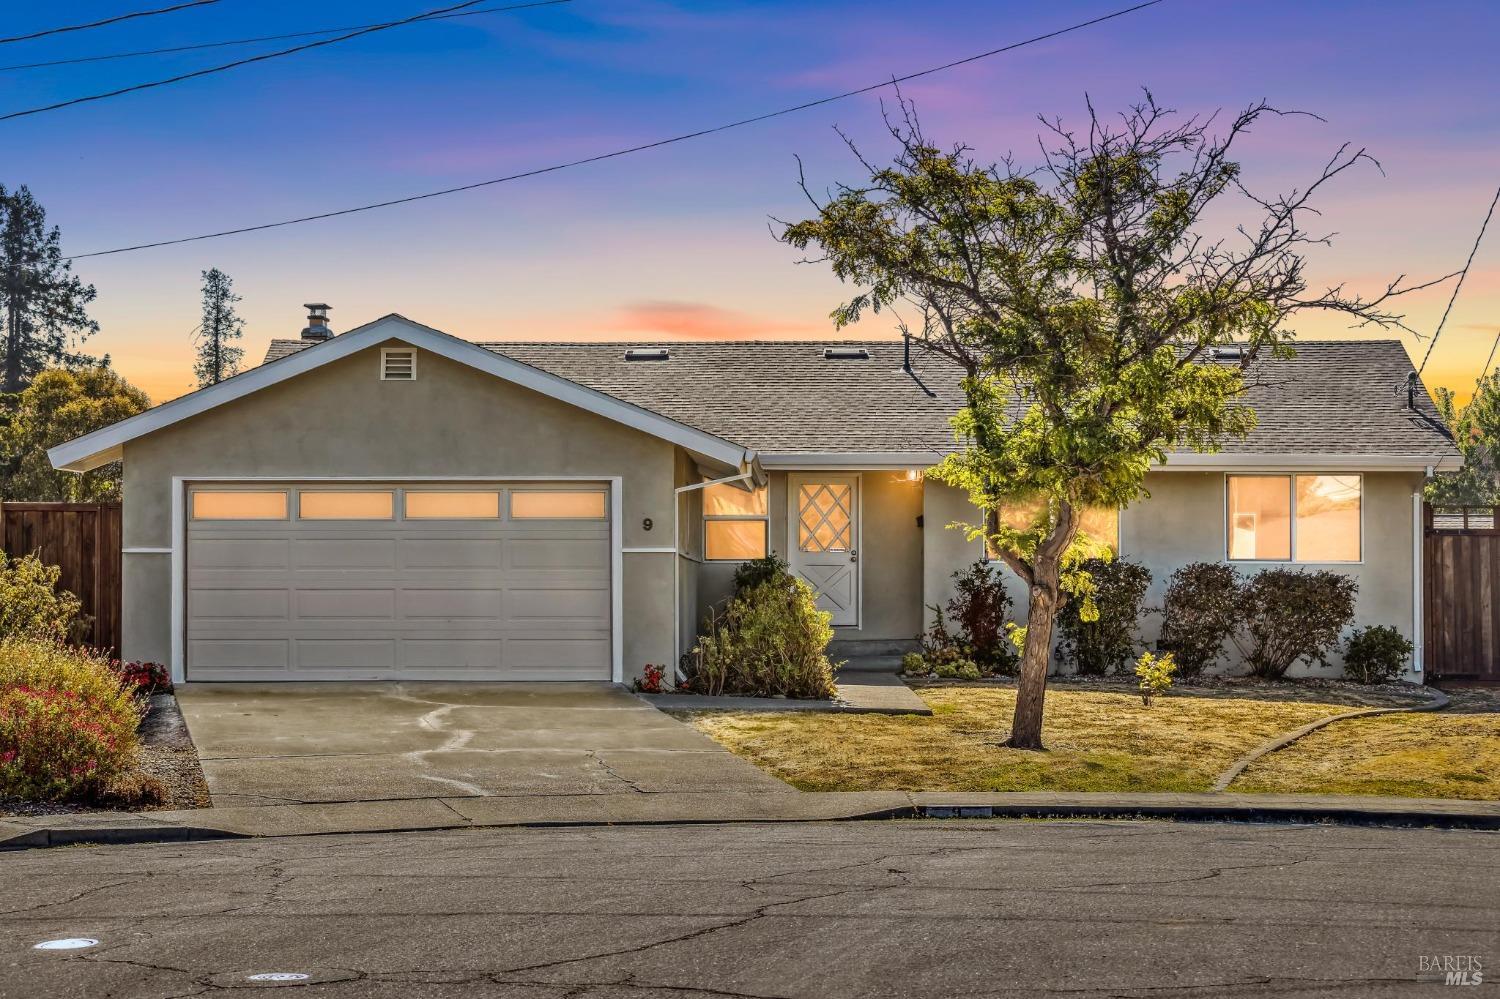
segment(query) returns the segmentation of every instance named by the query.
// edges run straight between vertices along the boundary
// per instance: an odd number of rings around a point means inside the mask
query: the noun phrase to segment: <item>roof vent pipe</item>
[[[911,334],[903,329],[902,335],[903,339],[903,371],[909,374],[912,372],[911,363]]]
[[[327,314],[331,307],[326,304],[322,303],[309,303],[304,305],[308,312],[307,326],[301,331],[301,339],[309,341],[323,341],[329,339],[334,335],[328,324]]]
[[[1413,371],[1408,374],[1406,383],[1407,409],[1416,410],[1416,391],[1419,377],[1417,371]]]

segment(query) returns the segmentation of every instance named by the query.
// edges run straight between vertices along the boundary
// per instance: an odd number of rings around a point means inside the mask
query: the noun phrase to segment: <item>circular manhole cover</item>
[[[64,938],[44,941],[33,946],[35,950],[68,950],[83,949],[99,945],[99,940],[91,938],[76,937],[78,938]]]

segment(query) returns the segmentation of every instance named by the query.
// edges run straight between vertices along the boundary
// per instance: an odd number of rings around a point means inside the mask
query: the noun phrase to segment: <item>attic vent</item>
[[[829,347],[824,349],[823,354],[824,359],[831,360],[868,360],[870,356],[868,349],[861,347]]]
[[[632,348],[625,351],[624,357],[625,361],[665,361],[669,359],[670,355],[668,348]]]
[[[381,380],[389,380],[410,381],[415,380],[415,350],[406,348],[396,349],[389,348],[381,350]]]
[[[1244,358],[1245,348],[1241,345],[1236,344],[1216,346],[1213,351],[1213,356],[1216,361],[1238,361]]]

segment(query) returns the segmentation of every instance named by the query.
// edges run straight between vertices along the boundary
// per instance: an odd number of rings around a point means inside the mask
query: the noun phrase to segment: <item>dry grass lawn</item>
[[[1047,753],[1003,749],[1016,696],[1011,686],[977,685],[925,685],[914,689],[935,711],[932,717],[797,713],[706,712],[694,715],[690,723],[726,747],[800,789],[812,791],[881,790],[1022,791],[1204,791],[1238,757],[1266,739],[1325,716],[1349,709],[1348,700],[1333,691],[1301,690],[1293,693],[1277,688],[1178,690],[1146,709],[1134,693],[1060,686],[1049,689],[1044,734]]]
[[[1500,800],[1500,714],[1448,713],[1380,716],[1335,723],[1252,765],[1228,790],[1238,792],[1291,792]]]

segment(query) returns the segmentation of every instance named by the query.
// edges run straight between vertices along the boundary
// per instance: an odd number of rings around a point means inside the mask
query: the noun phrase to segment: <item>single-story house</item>
[[[977,518],[965,495],[922,474],[955,444],[948,420],[961,404],[956,367],[898,342],[472,343],[392,314],[335,337],[318,306],[300,339],[275,340],[263,365],[50,450],[54,466],[79,472],[123,459],[123,652],[125,658],[168,662],[177,681],[387,679],[635,679],[647,664],[671,664],[689,647],[704,610],[727,593],[739,562],[775,550],[815,587],[847,651],[908,644],[925,626],[928,607],[948,599],[951,574],[983,555],[953,524]],[[1431,470],[1460,460],[1399,342],[1303,342],[1295,359],[1257,362],[1251,399],[1260,427],[1219,454],[1178,453],[1148,476],[1150,497],[1121,512],[1095,512],[1092,524],[1154,573],[1153,602],[1173,569],[1196,560],[1230,560],[1246,569],[1283,564],[1336,568],[1359,579],[1358,622],[1391,624],[1421,643],[1421,485]]]

